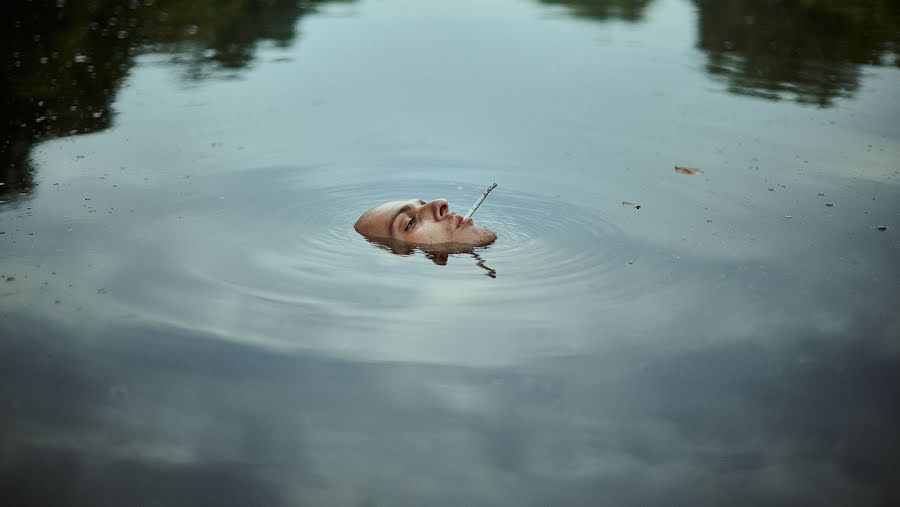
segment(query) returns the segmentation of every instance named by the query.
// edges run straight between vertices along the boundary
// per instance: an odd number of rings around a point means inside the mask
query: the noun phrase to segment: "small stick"
[[[471,217],[488,195],[497,185],[494,181],[491,186],[486,189],[477,201],[471,208],[463,218],[463,222],[470,219]]]

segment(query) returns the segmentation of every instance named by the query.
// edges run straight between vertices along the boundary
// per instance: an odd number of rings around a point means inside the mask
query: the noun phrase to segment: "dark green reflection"
[[[190,80],[206,78],[223,69],[231,71],[246,67],[252,60],[258,43],[264,39],[286,47],[294,39],[297,20],[325,1],[299,2],[294,0],[80,0],[14,0],[4,5],[3,28],[0,32],[0,49],[4,56],[4,76],[2,84],[0,143],[0,196],[7,197],[31,193],[34,173],[28,160],[32,146],[48,138],[103,130],[111,125],[113,112],[110,107],[136,56],[148,52],[170,52]]]
[[[643,17],[645,10],[654,0],[538,0],[543,4],[557,6],[565,6],[573,16],[600,20],[619,19],[630,21],[640,21]]]
[[[698,7],[699,47],[707,53],[707,72],[725,82],[732,93],[756,96],[774,100],[790,99],[823,107],[830,106],[836,98],[852,96],[859,86],[863,65],[898,65],[900,61],[900,3],[893,0],[694,0]]]
[[[888,0],[694,0],[698,14],[698,46],[708,55],[706,69],[712,76],[725,82],[729,92],[773,100],[792,99],[799,102],[828,108],[836,98],[852,96],[859,87],[863,65],[900,65],[900,1]],[[566,7],[573,16],[605,21],[615,19],[640,22],[653,0],[537,0],[542,4]]]

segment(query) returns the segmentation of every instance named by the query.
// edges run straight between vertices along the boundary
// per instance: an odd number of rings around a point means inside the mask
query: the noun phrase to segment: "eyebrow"
[[[391,220],[388,225],[388,237],[394,237],[393,230],[393,225],[399,215],[409,210],[413,207],[411,205],[407,204],[398,209],[398,210],[393,216]]]
[[[412,209],[412,205],[407,204],[398,209],[398,210],[393,216],[391,220],[388,225],[388,237],[394,237],[393,230],[393,225],[399,215]],[[423,206],[427,203],[423,200],[419,199],[418,202]]]

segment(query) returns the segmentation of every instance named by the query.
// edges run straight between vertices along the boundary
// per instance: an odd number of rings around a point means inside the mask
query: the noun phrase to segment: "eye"
[[[411,218],[407,223],[405,227],[404,226],[404,231],[408,231],[414,227],[416,222],[416,220],[415,218]]]

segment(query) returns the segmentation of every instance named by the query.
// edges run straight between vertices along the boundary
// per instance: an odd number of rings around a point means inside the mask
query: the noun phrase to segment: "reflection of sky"
[[[665,504],[879,504],[898,497],[898,427],[897,210],[897,69],[870,69],[858,95],[825,111],[722,94],[708,84],[693,39],[694,14],[685,3],[659,1],[641,24],[576,22],[527,3],[420,6],[417,2],[359,3],[352,17],[310,16],[295,47],[261,50],[258,67],[237,80],[186,84],[152,55],[143,57],[117,102],[115,129],[44,144],[37,153],[38,192],[26,205],[0,214],[0,274],[16,278],[0,284],[0,456],[0,494],[18,504],[94,504],[101,491],[114,504],[129,498],[157,498],[161,504],[416,505],[437,497],[449,504]],[[477,185],[492,178],[508,194],[563,197],[588,218],[600,216],[621,232],[603,245],[581,236],[552,235],[558,258],[599,249],[617,263],[563,287],[546,278],[540,298],[515,292],[548,271],[534,256],[499,245],[483,254],[500,276],[490,281],[465,257],[453,257],[447,267],[377,251],[348,231],[366,193],[318,193],[350,184],[377,193],[433,180]],[[704,168],[702,176],[679,176],[670,170],[675,163]],[[479,215],[498,222],[488,202]],[[621,207],[622,200],[640,202],[641,210]],[[536,237],[532,248],[551,251]]]
[[[367,364],[307,356],[279,355],[170,330],[111,326],[90,336],[98,343],[74,348],[59,343],[69,332],[30,322],[25,334],[3,343],[4,428],[17,446],[8,448],[5,462],[20,465],[4,471],[4,491],[14,493],[21,480],[39,475],[60,486],[45,492],[44,500],[92,495],[98,488],[117,500],[139,494],[186,503],[235,490],[225,503],[262,502],[345,504],[372,498],[381,503],[409,505],[423,498],[447,498],[449,503],[484,501],[508,505],[553,502],[587,503],[599,498],[619,503],[658,503],[673,495],[693,504],[718,505],[727,498],[784,503],[803,500],[828,505],[874,501],[896,469],[896,442],[889,439],[897,419],[897,359],[869,346],[802,336],[804,329],[780,329],[796,338],[780,344],[730,343],[665,347],[651,350],[623,345],[614,351],[489,369],[395,363]]]

